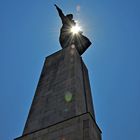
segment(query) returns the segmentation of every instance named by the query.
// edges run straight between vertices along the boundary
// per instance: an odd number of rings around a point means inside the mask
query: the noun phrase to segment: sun
[[[77,34],[81,31],[81,27],[77,24],[74,26],[72,26],[71,31],[73,34]]]

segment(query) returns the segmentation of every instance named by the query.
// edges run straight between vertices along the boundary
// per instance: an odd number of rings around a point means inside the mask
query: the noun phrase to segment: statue
[[[80,30],[77,34],[73,34],[71,31],[71,28],[76,25],[76,23],[73,19],[73,15],[72,14],[68,14],[65,16],[60,8],[55,4],[55,6],[61,19],[63,25],[62,26],[60,32],[59,40],[60,44],[63,47],[61,48],[65,48],[73,44],[76,48],[80,55],[82,55],[85,51],[91,44],[90,40],[86,37],[84,35],[83,36],[81,31]]]

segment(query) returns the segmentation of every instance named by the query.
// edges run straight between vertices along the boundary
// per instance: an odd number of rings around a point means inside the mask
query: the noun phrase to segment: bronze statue
[[[84,53],[85,51],[91,44],[90,40],[86,37],[82,35],[82,32],[80,31],[76,34],[74,34],[70,31],[73,25],[74,27],[76,24],[77,23],[73,20],[73,16],[72,14],[68,14],[65,16],[60,8],[55,4],[55,6],[61,19],[63,25],[62,26],[60,32],[59,41],[63,49],[64,48],[65,48],[73,44],[74,44],[80,55]]]

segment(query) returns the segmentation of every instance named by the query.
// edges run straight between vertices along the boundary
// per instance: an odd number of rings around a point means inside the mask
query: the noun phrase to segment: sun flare
[[[74,26],[72,26],[71,31],[73,34],[76,34],[80,32],[81,31],[81,27],[77,24]]]

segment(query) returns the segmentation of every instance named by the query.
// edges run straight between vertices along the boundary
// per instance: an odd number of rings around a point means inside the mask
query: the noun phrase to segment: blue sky
[[[0,0],[0,140],[10,140],[21,135],[27,118],[28,113],[40,75],[45,57],[61,49],[58,39],[59,35],[59,30],[61,26],[61,22],[53,5],[55,3],[61,7],[65,13],[74,13],[74,18],[79,20],[83,29],[85,35],[89,37],[93,44],[84,54],[83,58],[88,68],[89,73],[94,105],[96,116],[96,120],[103,133],[102,134],[103,140],[136,140],[140,139],[140,57],[140,4],[139,0],[73,0],[69,1],[59,0],[58,1],[54,0],[49,1],[45,0]],[[80,10],[76,10],[76,6],[80,6]]]

